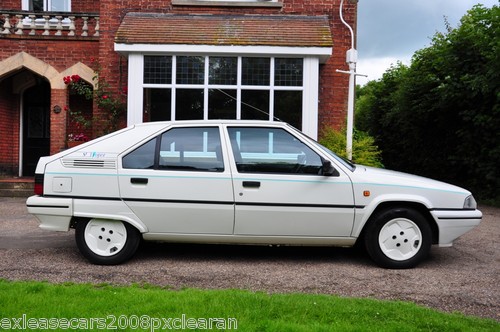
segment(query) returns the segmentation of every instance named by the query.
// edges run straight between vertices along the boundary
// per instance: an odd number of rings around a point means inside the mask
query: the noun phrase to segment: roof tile
[[[125,16],[115,36],[115,42],[121,44],[188,44],[199,45],[280,46],[307,47],[332,47],[332,38],[327,16],[272,15],[184,15],[174,14],[140,13],[131,12]]]

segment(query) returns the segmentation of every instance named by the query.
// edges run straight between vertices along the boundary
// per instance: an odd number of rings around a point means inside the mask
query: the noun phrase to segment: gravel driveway
[[[225,288],[237,288],[270,292],[297,292],[335,294],[340,296],[403,300],[449,312],[458,311],[465,314],[500,320],[500,208],[480,207],[484,215],[481,225],[456,241],[454,247],[448,248],[433,247],[429,258],[417,268],[409,270],[387,270],[376,267],[363,252],[352,249],[328,248],[234,246],[218,245],[180,245],[153,243],[143,244],[132,260],[120,266],[97,266],[89,264],[79,253],[74,242],[74,232],[62,233],[49,232],[40,230],[36,219],[27,213],[24,199],[10,198],[0,198],[0,278],[12,280],[45,280],[58,283],[63,282],[110,283],[116,284],[149,283],[176,288],[189,287],[218,289]]]

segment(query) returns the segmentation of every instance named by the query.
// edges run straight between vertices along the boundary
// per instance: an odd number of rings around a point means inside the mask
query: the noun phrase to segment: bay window
[[[272,121],[278,119],[289,123],[300,129],[302,128],[304,103],[304,58],[225,56],[173,55],[143,55],[142,78],[143,121],[211,119],[256,119]]]

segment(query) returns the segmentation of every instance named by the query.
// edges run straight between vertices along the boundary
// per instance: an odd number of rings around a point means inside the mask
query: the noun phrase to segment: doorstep
[[[34,177],[0,177],[0,197],[28,197],[34,195]]]

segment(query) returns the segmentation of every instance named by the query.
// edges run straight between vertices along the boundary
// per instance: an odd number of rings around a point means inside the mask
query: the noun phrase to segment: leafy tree
[[[387,167],[395,168],[395,161],[393,151],[397,151],[405,148],[400,139],[400,135],[389,129],[392,127],[402,127],[398,123],[400,120],[397,115],[397,107],[400,97],[400,86],[406,75],[409,68],[400,63],[387,70],[380,81],[371,81],[359,91],[358,98],[356,105],[356,128],[367,133],[375,138],[376,145],[378,145],[382,151],[382,157],[386,166]],[[382,150],[388,149],[388,153]]]
[[[383,153],[384,162],[387,167],[432,177],[465,186],[477,192],[480,197],[500,198],[500,179],[498,168],[500,161],[500,117],[499,110],[500,88],[500,11],[498,5],[488,9],[478,4],[466,13],[458,27],[454,29],[446,22],[447,33],[438,33],[433,37],[431,46],[416,52],[409,67],[399,64],[388,69],[380,81],[371,81],[359,91],[357,106],[356,122],[359,127],[374,136]]]

